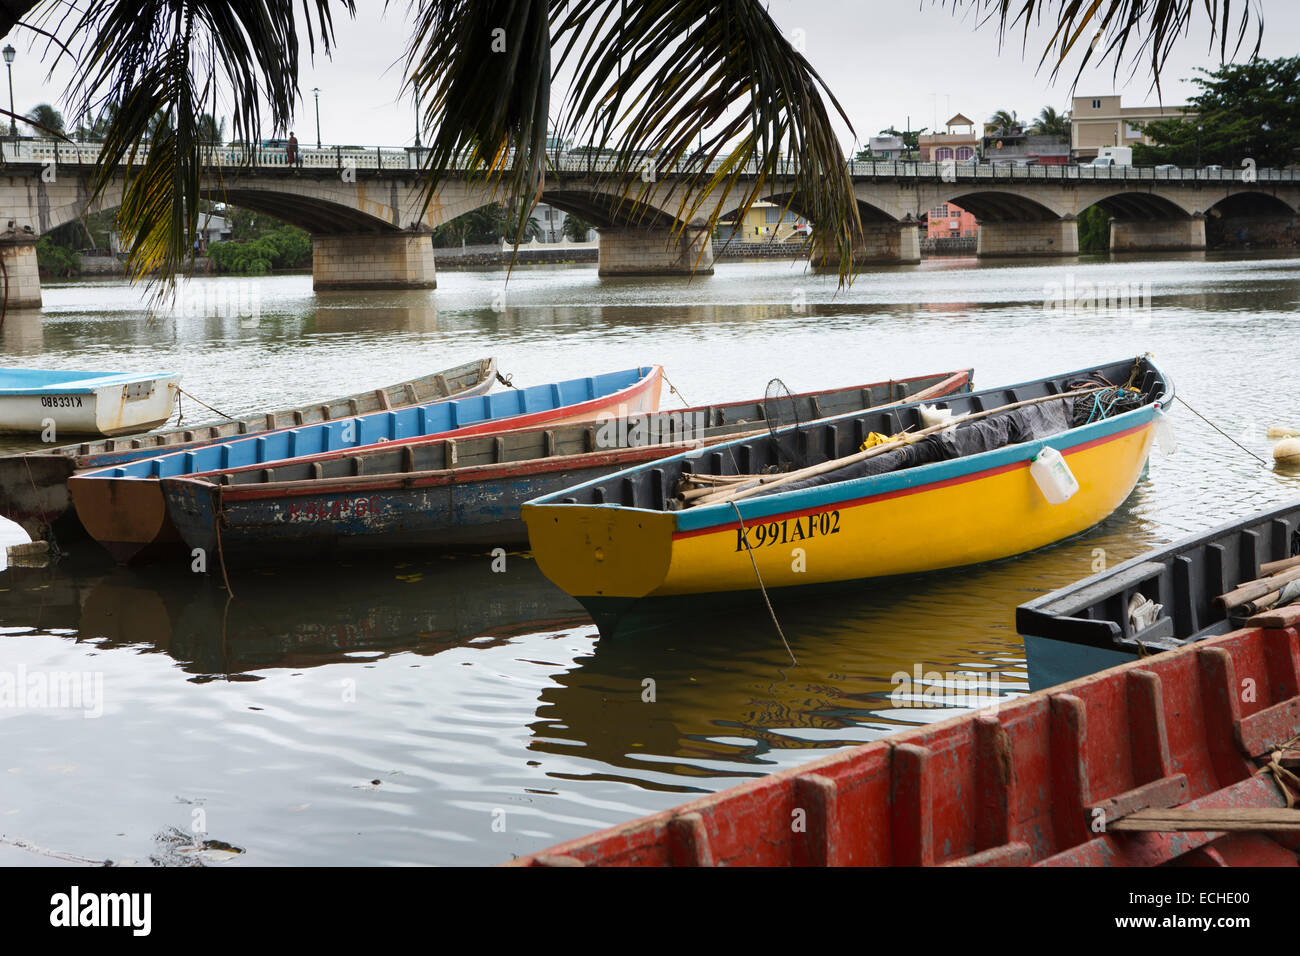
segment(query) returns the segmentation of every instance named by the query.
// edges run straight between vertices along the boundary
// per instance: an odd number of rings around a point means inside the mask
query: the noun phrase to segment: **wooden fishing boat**
[[[217,554],[218,540],[226,566],[331,559],[356,551],[406,548],[469,552],[527,547],[527,532],[518,511],[524,501],[700,444],[713,444],[757,429],[765,433],[763,400],[689,408],[596,423],[555,426],[467,438],[458,437],[395,448],[385,445],[340,458],[295,460],[264,467],[160,480],[170,519],[189,548]],[[972,372],[964,371],[795,395],[803,419],[839,414],[917,397],[937,398],[969,390]]]
[[[1045,688],[1113,666],[1225,633],[1268,604],[1281,600],[1286,583],[1300,577],[1300,548],[1300,502],[1291,502],[1144,554],[1018,607],[1017,628],[1024,638],[1031,688]],[[1221,599],[1246,583],[1263,579],[1270,574],[1281,574],[1279,586],[1242,594],[1228,603]]]
[[[166,422],[172,413],[179,395],[180,376],[172,373],[106,373],[89,371],[0,368],[0,434],[25,434],[62,436],[95,435],[111,436],[145,431]]]
[[[391,449],[453,437],[491,434],[541,424],[555,425],[658,410],[662,371],[657,365],[419,406],[389,410],[248,437],[75,475],[67,483],[82,525],[121,563],[179,553],[180,537],[169,518],[159,479],[261,468],[294,458],[318,464],[354,456],[357,450],[383,442]]]
[[[147,435],[74,444],[0,457],[0,513],[21,525],[35,540],[47,537],[52,527],[61,538],[79,531],[66,481],[74,474],[263,433],[380,411],[485,394],[499,381],[495,359],[485,358],[386,387],[288,409],[243,416],[211,425],[178,427]]]
[[[1173,399],[1172,387],[1147,356],[1007,387],[954,396],[945,403],[955,416],[972,415],[963,425],[929,424],[921,403],[847,415],[684,453],[535,499],[521,509],[535,557],[547,577],[586,605],[604,634],[678,612],[697,599],[812,586],[930,571],[1001,559],[1042,547],[1088,529],[1109,515],[1131,492],[1145,465],[1161,407]],[[1050,503],[1034,465],[1052,458],[1057,451],[1077,482],[1077,491],[1060,504]],[[780,461],[780,446],[794,438],[809,469],[767,475]],[[859,447],[924,426],[914,440],[896,438],[863,452]],[[690,476],[704,488],[682,488]],[[686,495],[703,504],[682,508]],[[1059,467],[1047,478],[1066,480]]]
[[[1289,808],[1300,796],[1293,769],[1300,764],[1300,608],[1252,619],[1247,628],[974,712],[888,737],[513,861],[513,865],[998,866],[1298,865],[1300,811]],[[1257,693],[1240,693],[1247,680]]]

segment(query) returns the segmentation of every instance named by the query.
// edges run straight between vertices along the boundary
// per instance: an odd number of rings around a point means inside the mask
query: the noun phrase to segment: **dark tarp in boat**
[[[1073,416],[1073,398],[1032,405],[956,426],[895,450],[822,474],[760,491],[750,496],[755,498],[777,493],[783,493],[878,475],[940,461],[957,459],[998,449],[1010,445],[1041,439],[1070,429]]]

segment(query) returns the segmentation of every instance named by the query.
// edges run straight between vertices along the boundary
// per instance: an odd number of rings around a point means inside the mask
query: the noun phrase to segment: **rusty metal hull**
[[[145,436],[75,444],[0,457],[0,513],[21,525],[35,539],[46,537],[51,526],[60,538],[83,533],[67,489],[66,482],[74,474],[154,457],[160,454],[203,447],[254,435],[387,408],[398,408],[484,394],[497,383],[496,359],[484,358],[384,388],[292,408],[246,416],[207,426],[171,429]]]
[[[1163,807],[1204,813],[1247,809],[1293,813],[1275,775],[1260,772],[1272,755],[1300,735],[1300,612],[1255,618],[1249,628],[1008,701],[1003,705],[886,738],[522,858],[514,865],[1046,865],[1296,865],[1300,834],[1261,823],[1251,832],[1195,829],[1195,820],[1175,831],[1158,831],[1143,821]],[[1247,680],[1257,693],[1240,693]]]

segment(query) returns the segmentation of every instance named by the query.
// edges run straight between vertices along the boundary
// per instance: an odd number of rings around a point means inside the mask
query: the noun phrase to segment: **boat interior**
[[[1216,605],[1215,599],[1243,583],[1261,578],[1261,564],[1300,555],[1300,501],[1284,506],[1121,564],[1107,572],[1030,602],[1017,610],[1019,633],[1101,646],[1125,647],[1134,652],[1168,649],[1234,629],[1243,622]],[[1131,614],[1135,598],[1144,598],[1160,606],[1160,614],[1144,626]]]
[[[715,446],[694,453],[630,469],[541,499],[537,503],[608,504],[652,510],[678,510],[681,506],[678,494],[684,477],[695,475],[720,476],[752,476],[770,474],[842,459],[857,452],[871,435],[894,436],[906,431],[919,431],[927,425],[922,410],[926,403],[918,402],[791,426]],[[982,390],[946,397],[932,404],[952,411],[954,417],[997,409],[1013,404],[1067,393],[1078,383],[1127,385],[1139,390],[1141,405],[1165,399],[1171,390],[1163,375],[1145,356],[1007,387]],[[1095,410],[1093,422],[1109,416],[1106,408]],[[860,475],[840,473],[829,480],[846,480]]]
[[[766,434],[765,404],[762,400],[730,403],[628,416],[620,420],[530,429],[391,447],[381,445],[341,458],[270,463],[265,468],[224,471],[202,476],[205,480],[226,485],[277,483],[352,477],[418,473],[573,456],[620,449],[698,440],[713,443],[753,431]],[[949,378],[943,375],[795,395],[799,421],[843,414],[893,402],[903,402],[911,395]]]

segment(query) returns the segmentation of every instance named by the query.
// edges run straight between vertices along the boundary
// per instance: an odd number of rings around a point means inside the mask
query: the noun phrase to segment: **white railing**
[[[1300,181],[1300,170],[1293,168],[1150,167],[1073,165],[975,164],[964,162],[921,162],[901,161],[850,161],[847,168],[854,178],[959,181],[996,181],[1019,182],[1072,180],[1201,182],[1208,181],[1259,182]],[[299,147],[298,169],[415,170],[424,166],[427,149],[343,146]],[[689,160],[674,165],[656,166],[648,156],[625,161],[616,156],[570,153],[548,153],[548,164],[557,172],[643,175],[647,179],[700,172],[703,164]],[[101,145],[39,139],[0,139],[0,160],[7,164],[91,165],[97,161]],[[215,146],[204,149],[208,164],[216,167],[291,168],[284,146]],[[778,163],[776,176],[792,176],[798,168],[790,161]],[[706,172],[717,172],[723,161],[717,159],[703,167]],[[753,162],[744,165],[741,173],[752,175],[757,171]],[[134,157],[137,164],[145,158],[143,153]],[[467,164],[456,164],[455,169],[469,169]]]

